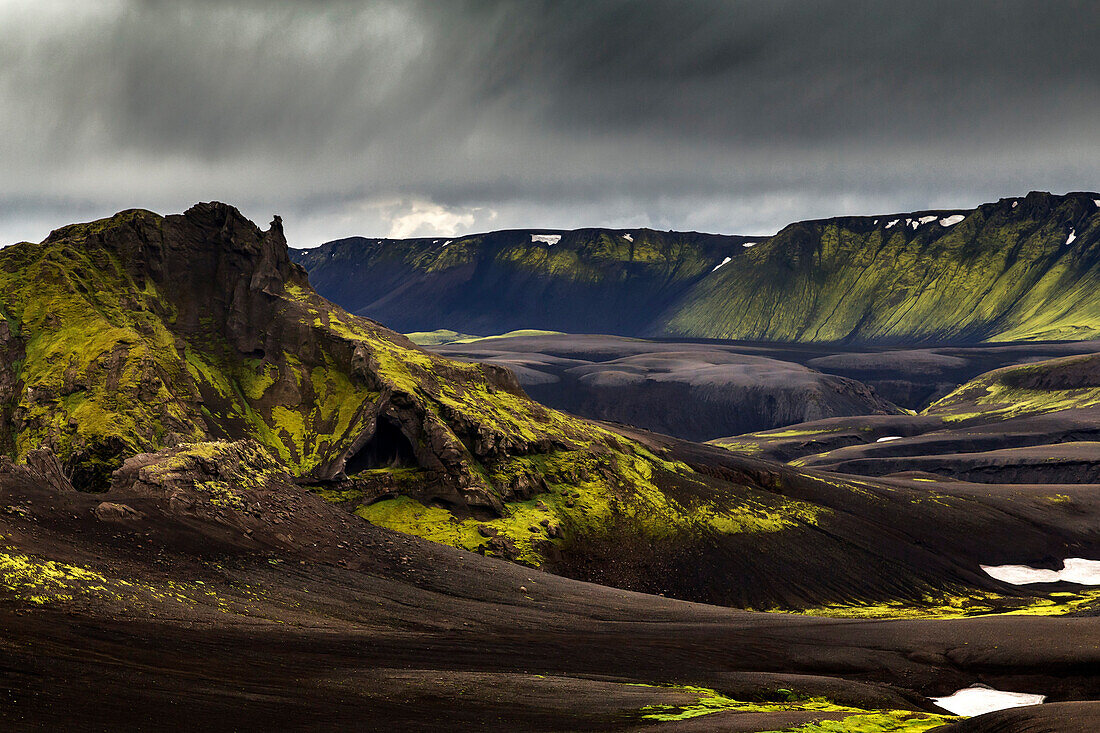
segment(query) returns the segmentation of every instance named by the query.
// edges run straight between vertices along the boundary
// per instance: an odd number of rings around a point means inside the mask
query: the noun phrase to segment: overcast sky
[[[139,206],[170,214],[203,199],[231,202],[264,226],[279,212],[292,247],[313,246],[338,236],[414,236],[524,227],[639,226],[750,234],[771,233],[790,221],[849,213],[875,214],[938,207],[963,207],[1036,189],[1059,192],[1100,189],[1100,13],[1089,1],[745,2],[638,1],[374,2],[247,0],[0,0],[0,243],[41,239],[54,227]]]

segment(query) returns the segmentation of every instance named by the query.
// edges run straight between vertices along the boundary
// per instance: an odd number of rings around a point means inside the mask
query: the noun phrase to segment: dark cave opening
[[[378,418],[375,433],[346,463],[345,473],[350,476],[366,470],[384,468],[417,467],[417,462],[412,445],[400,429],[399,425],[392,418],[383,415]]]

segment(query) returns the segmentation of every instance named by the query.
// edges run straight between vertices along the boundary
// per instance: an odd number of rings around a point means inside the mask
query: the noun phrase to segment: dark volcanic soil
[[[359,523],[340,528],[341,539],[301,554],[257,555],[220,543],[195,554],[192,532],[155,521],[120,539],[80,511],[53,525],[35,521],[21,536],[23,548],[70,561],[92,560],[104,573],[162,587],[173,581],[182,596],[200,579],[219,600],[123,602],[123,610],[90,594],[37,610],[5,602],[0,610],[0,716],[9,730],[194,730],[345,730],[631,730],[642,727],[637,711],[648,705],[690,703],[681,691],[634,686],[675,682],[716,688],[733,697],[758,700],[779,687],[863,707],[931,709],[921,695],[945,694],[975,681],[1050,694],[1054,700],[1100,696],[1094,665],[1100,664],[1100,627],[1094,619],[993,617],[969,620],[868,622],[748,613],[674,601],[583,584],[397,535]],[[668,730],[765,730],[829,716],[724,713],[694,720],[690,727],[667,723]]]
[[[943,621],[914,620],[866,621],[745,612],[601,587],[450,549],[372,526],[308,494],[273,483],[249,501],[246,526],[224,512],[200,512],[178,488],[170,497],[138,484],[124,484],[102,496],[47,486],[23,469],[9,470],[0,485],[4,580],[17,592],[0,600],[0,717],[8,730],[317,730],[770,730],[839,716],[830,712],[720,712],[683,722],[657,723],[640,718],[647,705],[690,705],[698,697],[682,690],[638,685],[697,685],[743,700],[773,701],[778,689],[868,709],[934,710],[925,696],[943,695],[975,682],[1049,695],[1053,701],[1100,698],[1100,625],[1095,617],[1048,618],[999,616]],[[1083,493],[1074,512],[1062,516],[1006,493],[970,506],[1017,513],[1024,524],[1085,539],[1100,509]],[[782,473],[782,466],[636,432],[656,450],[670,446],[682,459],[723,471]],[[929,512],[928,540],[943,544],[930,527],[962,519],[932,503],[916,503],[912,518]],[[1014,560],[1041,548],[1003,539],[981,559]],[[828,489],[811,481],[789,489],[827,502]],[[1060,722],[1092,720],[1092,706],[1068,707]]]
[[[590,418],[620,422],[692,440],[705,440],[721,436],[842,415],[895,414],[902,411],[863,384],[842,376],[828,375],[794,362],[740,351],[736,347],[689,343],[669,343],[593,335],[575,335],[508,338],[434,347],[440,353],[453,358],[492,362],[512,368],[527,393],[544,404]]]
[[[707,440],[835,417],[898,414],[898,407],[919,410],[979,374],[1004,366],[1100,350],[1096,342],[979,345],[910,349],[902,348],[852,349],[839,345],[794,345],[633,339],[613,336],[570,334],[505,338],[431,347],[434,351],[453,358],[499,363],[512,369],[528,394],[547,405],[593,419],[615,421],[691,440]]]

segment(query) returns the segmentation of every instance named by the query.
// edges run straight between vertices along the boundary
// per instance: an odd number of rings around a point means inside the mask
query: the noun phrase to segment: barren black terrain
[[[997,368],[1066,355],[1089,354],[1100,349],[1100,343],[1091,341],[960,345],[914,348],[709,341],[651,340],[600,335],[549,334],[486,339],[427,347],[447,357],[494,363],[510,368],[528,393],[545,404],[590,418],[627,423],[691,440],[703,440],[839,416],[901,415],[905,409],[919,411],[974,377]]]
[[[863,727],[857,709],[913,711],[892,718],[916,720],[935,708],[924,696],[944,695],[979,680],[999,689],[1024,689],[1049,695],[1051,701],[1095,699],[1100,692],[1095,673],[1100,645],[1095,617],[1041,618],[999,616],[954,620],[861,621],[745,612],[643,595],[573,581],[372,527],[306,494],[275,490],[256,501],[250,532],[181,514],[162,498],[122,491],[103,496],[44,489],[38,477],[9,472],[4,475],[5,500],[14,509],[1,520],[4,539],[30,558],[53,558],[41,594],[63,590],[69,597],[40,605],[8,598],[1,613],[0,718],[8,730],[252,729],[416,730],[459,727],[477,730],[784,730],[813,721],[849,719],[852,730],[902,730],[897,727]],[[982,727],[980,718],[957,729],[1092,731],[1100,713],[1095,703],[1078,702],[994,719],[1051,721],[1054,728]],[[659,711],[699,710],[701,693],[683,685],[719,690],[728,700],[701,716],[663,722],[645,717]],[[141,517],[113,516],[101,508],[103,499],[127,502]],[[811,697],[830,700],[833,710],[799,709]]]

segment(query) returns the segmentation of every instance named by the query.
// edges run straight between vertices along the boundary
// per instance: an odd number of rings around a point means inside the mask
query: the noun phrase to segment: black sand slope
[[[943,728],[943,733],[1092,733],[1100,729],[1100,703],[1090,702],[1073,702],[1069,703],[1057,703],[993,712]]]
[[[667,684],[712,688],[731,698],[765,704],[783,696],[826,698],[836,704],[871,710],[934,711],[926,696],[945,694],[974,682],[1047,694],[1054,701],[1100,697],[1100,628],[1094,617],[1042,618],[999,616],[943,621],[865,621],[751,613],[604,588],[443,547],[352,520],[320,502],[271,495],[270,514],[248,535],[195,517],[175,516],[169,502],[129,496],[141,519],[96,518],[96,497],[48,492],[13,479],[6,481],[0,533],[8,546],[4,573],[17,572],[21,557],[54,559],[43,571],[66,591],[46,603],[6,598],[0,605],[0,718],[8,730],[319,730],[779,730],[807,722],[848,717],[835,711],[723,710],[683,721],[656,722],[642,717],[651,706],[691,707],[700,695]],[[1059,722],[1090,720],[1091,706],[1068,707]]]
[[[840,415],[896,414],[902,411],[865,385],[847,377],[825,374],[795,362],[721,344],[671,343],[595,335],[564,335],[504,338],[434,347],[435,352],[454,358],[496,363],[512,369],[528,394],[547,405],[590,418],[622,422],[692,440],[700,440]]]

